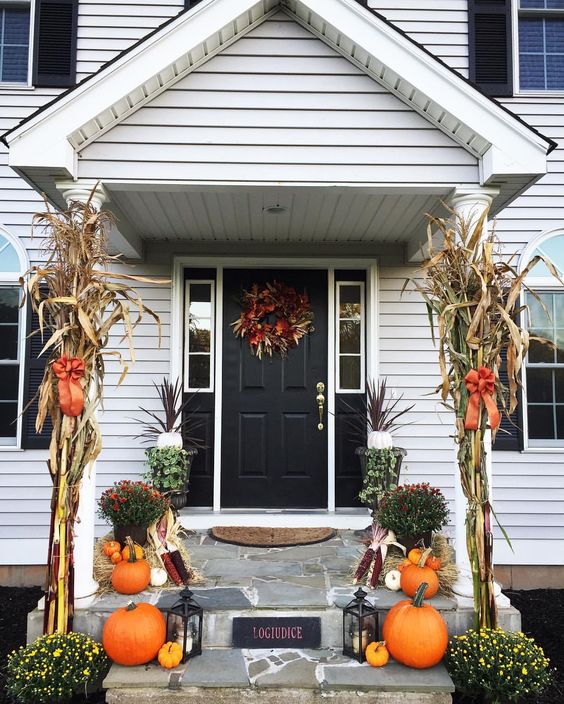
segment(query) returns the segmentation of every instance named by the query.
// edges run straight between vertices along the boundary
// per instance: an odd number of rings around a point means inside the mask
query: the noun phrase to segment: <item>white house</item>
[[[110,366],[102,422],[104,450],[97,464],[96,491],[143,471],[143,452],[134,418],[139,405],[156,408],[153,380],[182,377],[186,393],[196,389],[208,447],[194,468],[186,525],[202,527],[224,522],[356,525],[367,521],[358,512],[359,467],[344,426],[345,401],[353,403],[364,393],[366,379],[387,376],[389,386],[415,407],[398,440],[408,451],[404,480],[432,482],[453,502],[452,532],[464,515],[455,511],[457,481],[450,416],[430,393],[438,383],[438,368],[423,303],[413,291],[400,296],[405,279],[415,274],[426,235],[425,213],[445,214],[442,202],[465,213],[489,210],[504,248],[526,260],[539,248],[564,272],[564,139],[564,0],[201,0],[184,7],[178,2],[83,0],[0,2],[0,126],[4,129],[0,190],[0,257],[3,337],[0,421],[0,581],[29,581],[46,556],[50,487],[44,437],[35,437],[33,409],[18,417],[37,384],[43,362],[25,336],[33,324],[25,308],[18,311],[17,277],[41,256],[41,238],[30,238],[31,215],[42,208],[41,191],[55,205],[83,199],[98,182],[97,201],[116,215],[112,251],[124,253],[127,271],[170,279],[170,283],[142,286],[143,299],[159,313],[164,327],[160,349],[153,324],[143,322],[136,336],[138,359],[121,388],[114,387],[120,372]],[[558,343],[556,352],[533,347],[526,368],[526,393],[516,427],[507,422],[492,454],[496,512],[513,541],[514,555],[501,538],[496,545],[496,563],[516,567],[498,572],[508,584],[533,584],[528,564],[548,567],[534,572],[544,584],[564,584],[564,292],[540,271],[530,284],[542,291],[553,318],[530,323]],[[317,329],[286,360],[258,361],[232,333],[240,288],[276,280],[309,292]],[[195,346],[187,333],[191,306],[208,332],[209,344]],[[353,335],[341,336],[343,303],[359,307]],[[324,383],[323,429],[318,429],[317,383]]]

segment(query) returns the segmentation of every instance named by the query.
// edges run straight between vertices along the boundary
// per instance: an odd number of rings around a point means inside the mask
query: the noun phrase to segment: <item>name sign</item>
[[[233,647],[252,649],[283,648],[291,647],[304,648],[319,648],[321,641],[321,622],[319,617],[233,617]]]

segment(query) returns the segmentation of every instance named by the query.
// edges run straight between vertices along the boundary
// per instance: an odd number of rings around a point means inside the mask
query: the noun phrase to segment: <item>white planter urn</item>
[[[367,441],[367,447],[370,449],[387,449],[393,447],[393,441],[391,433],[384,431],[373,431],[368,434]]]
[[[157,447],[160,448],[170,447],[183,448],[183,441],[181,433],[177,432],[164,432],[159,434],[157,438]]]

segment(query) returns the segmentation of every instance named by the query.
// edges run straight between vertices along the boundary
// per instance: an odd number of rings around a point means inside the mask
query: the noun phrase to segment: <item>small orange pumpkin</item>
[[[166,669],[171,669],[177,666],[182,661],[183,651],[179,643],[175,642],[166,642],[160,649],[158,655],[158,661],[161,666]]]
[[[111,582],[114,589],[118,592],[124,594],[136,594],[142,591],[149,585],[151,573],[149,564],[145,559],[138,559],[133,542],[129,536],[127,540],[129,548],[129,557],[127,561],[123,559],[115,565],[111,577]]]
[[[422,550],[418,548],[413,548],[413,549],[409,551],[408,556],[409,561],[414,564],[418,564],[421,558],[422,554]]]
[[[121,550],[121,546],[119,542],[115,541],[109,541],[104,544],[103,549],[104,554],[108,557],[111,557],[115,552],[119,552]]]
[[[431,555],[429,555],[426,560],[424,565],[436,571],[440,570],[442,565],[441,561],[438,557]]]
[[[144,552],[142,547],[135,542],[134,547],[136,558],[141,560],[144,556]],[[128,561],[130,556],[130,549],[128,545],[126,545],[121,552],[123,560]]]
[[[127,607],[117,609],[109,617],[104,625],[102,642],[107,655],[115,662],[121,665],[129,666],[142,665],[154,659],[165,641],[166,629],[164,618],[161,612],[153,605],[146,603],[135,604],[130,602]]]
[[[122,561],[122,556],[120,552],[116,551],[111,555],[110,559],[113,564],[116,564]]]
[[[405,558],[398,566],[397,568],[400,572],[401,573],[407,567],[413,564],[408,558]]]
[[[384,641],[379,642],[373,642],[368,645],[365,652],[366,660],[371,667],[381,667],[387,664],[389,660],[389,652]]]
[[[392,607],[388,613],[383,625],[383,636],[390,654],[395,660],[409,667],[420,669],[433,667],[441,661],[446,651],[448,643],[448,634],[446,625],[440,613],[424,600],[427,583],[422,583],[417,591],[413,600],[403,600]]]
[[[422,583],[427,583],[428,587],[426,594],[426,598],[431,598],[435,596],[439,589],[439,580],[436,571],[429,567],[412,564],[401,572],[400,585],[405,594],[411,597],[414,597],[419,587]]]

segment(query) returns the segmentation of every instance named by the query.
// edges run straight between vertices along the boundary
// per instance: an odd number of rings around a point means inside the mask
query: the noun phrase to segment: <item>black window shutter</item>
[[[511,0],[469,0],[468,6],[469,20],[469,57],[470,79],[490,97],[509,96],[513,94],[512,45],[512,33]]]
[[[22,417],[22,449],[47,449],[50,443],[52,427],[51,421],[47,417],[41,434],[36,433],[35,424],[38,408],[37,392],[43,378],[45,366],[48,356],[47,352],[40,357],[38,356],[50,334],[45,330],[43,341],[40,333],[28,337],[31,332],[39,328],[39,321],[37,313],[33,312],[28,300],[27,331],[28,336],[26,342],[23,405],[24,409],[27,408]],[[28,405],[33,398],[32,404]]]
[[[518,407],[509,419],[506,414],[501,412],[501,424],[492,447],[493,450],[505,450],[520,451],[524,448],[522,426],[522,410],[523,394],[518,392]],[[499,373],[500,380],[503,385],[508,387],[508,377],[506,365],[506,350],[503,350],[501,356],[502,361]],[[501,404],[498,405],[501,411]]]
[[[75,85],[76,73],[76,61],[78,0],[36,0],[35,9],[33,78],[34,86],[57,87],[69,87]]]

